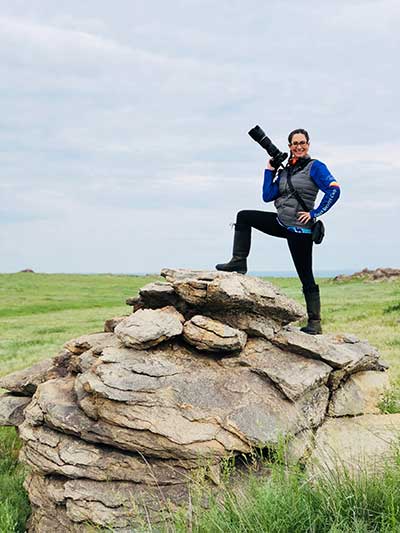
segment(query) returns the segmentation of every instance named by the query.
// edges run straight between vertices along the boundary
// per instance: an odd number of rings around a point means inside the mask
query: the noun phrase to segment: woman
[[[278,172],[278,177],[274,180],[276,171],[269,160],[264,174],[263,199],[266,202],[274,201],[278,213],[250,210],[239,211],[236,219],[232,258],[228,263],[215,265],[217,270],[246,274],[251,241],[251,228],[255,228],[264,233],[277,237],[286,238],[294,264],[302,285],[306,303],[308,316],[308,325],[300,329],[304,332],[313,335],[322,333],[321,323],[319,286],[315,282],[312,267],[312,250],[313,244],[311,230],[316,218],[328,211],[340,197],[340,187],[324,163],[310,158],[308,154],[310,146],[309,133],[303,129],[295,129],[288,136],[290,156],[287,166]],[[287,177],[290,172],[293,186],[309,209],[305,211],[289,187]],[[318,207],[313,208],[319,190],[325,193]]]

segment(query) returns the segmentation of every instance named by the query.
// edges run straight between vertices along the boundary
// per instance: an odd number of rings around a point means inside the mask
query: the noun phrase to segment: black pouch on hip
[[[316,221],[312,228],[312,239],[315,244],[319,244],[322,242],[325,235],[325,229],[324,225],[322,221]]]

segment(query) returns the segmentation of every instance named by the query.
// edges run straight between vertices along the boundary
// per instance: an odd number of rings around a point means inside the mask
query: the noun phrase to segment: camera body
[[[272,158],[270,162],[273,167],[277,169],[281,166],[284,160],[288,157],[288,153],[280,151],[272,142],[259,125],[254,126],[248,133],[252,139],[258,143],[262,148],[264,148],[271,157]]]

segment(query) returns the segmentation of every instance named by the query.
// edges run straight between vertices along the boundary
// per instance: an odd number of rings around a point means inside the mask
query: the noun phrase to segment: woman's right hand
[[[274,171],[276,170],[271,164],[271,159],[269,159],[266,166],[266,169]]]

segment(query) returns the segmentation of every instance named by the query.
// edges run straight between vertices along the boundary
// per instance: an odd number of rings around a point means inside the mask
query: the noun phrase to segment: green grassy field
[[[114,316],[130,313],[130,308],[125,305],[126,298],[136,295],[140,287],[157,278],[149,277],[103,275],[52,275],[19,273],[0,276],[0,375],[5,375],[15,370],[27,367],[39,360],[55,355],[66,341],[81,334],[102,331],[104,321]],[[326,279],[320,279],[323,309],[323,327],[325,333],[353,333],[375,345],[383,357],[390,365],[390,374],[395,392],[400,386],[400,282],[367,283],[358,281],[335,283]],[[22,486],[23,472],[16,459],[19,444],[14,429],[0,428],[0,533],[22,532],[28,511],[28,504]],[[290,297],[303,302],[299,281],[294,278],[275,278],[270,280],[285,291]],[[248,529],[240,529],[240,524],[230,529],[213,529],[217,531],[252,531]],[[379,529],[359,529],[359,531],[382,531]],[[292,529],[281,529],[281,531],[295,531]],[[330,531],[346,531],[338,528]]]
[[[136,295],[140,287],[157,278],[151,277],[101,275],[55,275],[18,273],[20,274],[0,275],[0,376],[25,367],[41,359],[54,355],[68,339],[90,332],[102,331],[105,319],[122,314],[130,314],[131,308],[125,305],[126,298]]]

